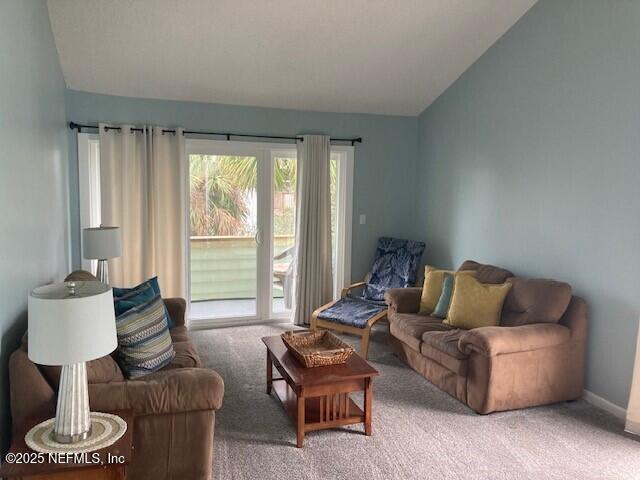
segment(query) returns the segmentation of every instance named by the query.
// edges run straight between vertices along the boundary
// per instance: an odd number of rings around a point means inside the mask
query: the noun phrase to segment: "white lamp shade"
[[[121,233],[119,227],[114,227],[102,226],[94,228],[87,228],[83,230],[83,255],[85,259],[107,259],[121,256]]]
[[[68,365],[93,360],[111,353],[117,346],[116,326],[112,290],[109,286],[97,281],[54,283],[34,289],[28,297],[28,356],[35,363],[46,365]]]

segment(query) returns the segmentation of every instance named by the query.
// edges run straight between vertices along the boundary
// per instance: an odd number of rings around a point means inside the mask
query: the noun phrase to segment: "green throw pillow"
[[[445,319],[447,315],[453,292],[455,277],[453,273],[445,272],[443,277],[442,290],[441,294],[435,308],[431,314],[431,316],[443,319]]]

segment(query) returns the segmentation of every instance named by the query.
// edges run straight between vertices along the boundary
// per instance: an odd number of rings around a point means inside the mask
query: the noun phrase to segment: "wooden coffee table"
[[[270,394],[274,390],[285,409],[294,420],[297,431],[297,448],[303,447],[305,432],[333,428],[346,425],[363,423],[366,436],[372,435],[372,379],[380,374],[370,364],[355,353],[344,364],[331,366],[307,368],[302,365],[289,353],[280,336],[262,337],[267,349],[266,375],[267,379],[266,393]],[[349,393],[364,390],[364,411],[351,399]],[[281,378],[273,378],[273,365],[280,374]]]

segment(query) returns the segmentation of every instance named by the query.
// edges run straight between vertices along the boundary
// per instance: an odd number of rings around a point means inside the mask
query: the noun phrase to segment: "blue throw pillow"
[[[133,307],[140,305],[151,299],[156,295],[161,295],[160,289],[157,276],[131,288],[123,288],[113,287],[113,293],[116,316],[121,315]],[[165,311],[168,324],[168,328],[173,328],[174,324],[165,306]]]
[[[154,298],[156,294],[150,284],[143,284],[141,289],[133,290],[125,295],[118,297],[114,297],[115,314],[118,316],[135,307],[143,304]]]
[[[448,312],[453,292],[455,277],[453,274],[446,272],[443,277],[442,291],[436,306],[431,314],[431,316],[443,319],[447,317]]]
[[[132,308],[116,317],[116,325],[118,341],[117,354],[118,361],[123,371],[129,379],[137,378],[159,370],[171,363],[175,356],[172,341],[167,324],[167,313],[162,299],[159,295],[155,295],[148,301]]]
[[[143,289],[150,285],[154,292],[154,293],[159,295],[161,294],[158,281],[157,276],[147,280],[135,287],[129,288],[121,288],[113,287],[113,294],[114,298],[118,297],[122,297],[137,290]]]

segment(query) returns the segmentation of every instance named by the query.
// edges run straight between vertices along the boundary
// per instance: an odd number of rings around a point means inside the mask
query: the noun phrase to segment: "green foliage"
[[[246,197],[251,185],[247,177],[236,177],[237,173],[250,162],[256,163],[253,157],[219,157],[207,155],[190,155],[190,228],[192,236],[216,236],[239,235],[245,233],[245,224],[248,219],[249,211]]]
[[[192,236],[221,236],[250,235],[248,224],[250,211],[249,202],[256,189],[257,181],[257,161],[255,157],[238,156],[190,155],[190,231]],[[297,162],[285,157],[274,157],[274,191],[295,193],[296,184]],[[292,234],[294,229],[295,209],[286,205],[274,218],[274,234]],[[337,171],[337,162],[331,161],[330,165],[332,210],[334,210],[335,190]]]

